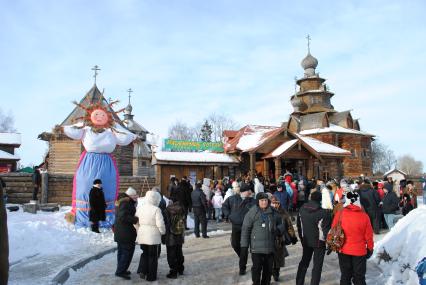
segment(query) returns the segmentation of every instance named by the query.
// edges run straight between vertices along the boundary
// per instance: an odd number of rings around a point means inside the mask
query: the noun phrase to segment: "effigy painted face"
[[[100,109],[95,109],[91,114],[90,118],[92,123],[96,126],[103,126],[107,124],[108,120],[108,115],[104,110]]]

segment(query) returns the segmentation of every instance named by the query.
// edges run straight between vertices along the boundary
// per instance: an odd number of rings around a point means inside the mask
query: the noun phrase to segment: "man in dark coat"
[[[377,217],[378,211],[378,206],[380,202],[380,198],[377,191],[374,190],[368,182],[362,184],[359,191],[361,204],[364,208],[369,218],[374,231],[374,233],[378,234],[379,232],[379,221]]]
[[[3,198],[3,181],[0,177],[0,284],[8,284],[9,260],[9,251],[8,238],[7,219],[7,215]]]
[[[181,181],[180,185],[179,186],[180,190],[183,192],[184,196],[183,201],[180,201],[181,205],[183,208],[185,212],[185,228],[186,230],[190,229],[187,227],[187,217],[188,213],[192,207],[191,192],[192,194],[192,186],[186,176],[184,176]]]
[[[93,183],[94,184],[89,194],[90,211],[89,212],[89,219],[92,223],[91,228],[93,232],[99,233],[99,221],[105,221],[106,217],[105,211],[106,209],[106,204],[104,194],[102,190],[102,183],[101,179],[95,179]]]
[[[252,281],[254,285],[265,285],[270,284],[275,246],[275,240],[276,236],[283,232],[282,229],[282,222],[278,213],[270,207],[267,193],[260,192],[256,195],[257,205],[251,208],[244,218],[241,236],[241,251],[247,251],[249,246],[250,246],[252,260],[253,264],[251,272],[252,272]]]
[[[318,191],[311,193],[311,200],[304,204],[301,208],[297,217],[297,225],[299,237],[301,241],[303,249],[303,255],[298,267],[296,278],[296,285],[303,285],[304,283],[306,273],[313,254],[313,267],[311,276],[311,285],[319,285],[320,283],[323,263],[326,248],[325,245],[326,236],[331,226],[331,212],[321,208],[322,193]]]
[[[119,194],[116,204],[116,217],[114,227],[114,241],[117,242],[117,268],[115,274],[117,276],[129,280],[130,278],[130,271],[127,271],[132,260],[135,248],[135,243],[137,235],[137,231],[134,225],[138,223],[138,219],[135,215],[136,210],[137,192],[130,186],[129,189],[124,193]]]
[[[166,208],[166,217],[165,222],[166,230],[165,241],[167,252],[167,260],[170,268],[170,272],[166,276],[167,278],[176,279],[178,275],[182,275],[184,270],[184,258],[182,250],[182,246],[184,242],[185,226],[184,228],[185,214],[184,208],[180,204],[180,202],[174,199],[172,204]]]
[[[239,261],[240,275],[244,275],[246,272],[246,267],[248,256],[248,251],[241,252],[241,245],[240,247],[242,225],[246,214],[252,206],[256,205],[256,201],[251,196],[251,191],[249,185],[242,185],[240,192],[230,197],[225,200],[222,206],[223,214],[229,219],[232,224],[231,245],[234,250],[240,259]]]
[[[202,185],[201,181],[197,181],[195,189],[196,188],[191,194],[192,205],[194,216],[194,233],[197,238],[200,237],[200,233],[199,228],[201,223],[202,234],[203,238],[208,238],[207,233],[207,222],[206,218],[207,202],[206,197],[204,193],[201,189]]]
[[[39,168],[39,166],[35,166],[34,171],[34,172],[32,175],[33,189],[32,196],[32,200],[38,200],[37,196],[41,187],[41,176]]]

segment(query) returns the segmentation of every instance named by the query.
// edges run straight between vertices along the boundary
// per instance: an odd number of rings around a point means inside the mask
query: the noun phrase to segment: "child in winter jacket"
[[[217,223],[221,220],[222,210],[222,205],[224,201],[221,191],[218,189],[212,199],[212,204],[215,211],[215,215]]]

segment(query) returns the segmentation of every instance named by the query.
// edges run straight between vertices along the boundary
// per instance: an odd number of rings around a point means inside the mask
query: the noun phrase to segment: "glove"
[[[373,250],[371,250],[367,249],[366,259],[368,259],[372,256],[373,252]]]
[[[291,242],[294,246],[298,241],[297,237],[293,237],[291,238]]]

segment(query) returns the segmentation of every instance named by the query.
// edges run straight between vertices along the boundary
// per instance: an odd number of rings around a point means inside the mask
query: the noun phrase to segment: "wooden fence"
[[[42,173],[42,188],[39,193],[38,197],[42,203],[57,203],[63,205],[71,205],[73,182],[73,175],[61,174],[54,174]],[[30,201],[32,197],[33,186],[31,174],[23,173],[9,173],[5,174],[0,174],[0,176],[6,184],[5,192],[7,193],[8,199],[8,203],[24,204]],[[144,195],[145,192],[156,185],[155,178],[141,177],[137,176],[120,176],[120,193],[126,191],[130,186],[136,189],[140,195]]]

